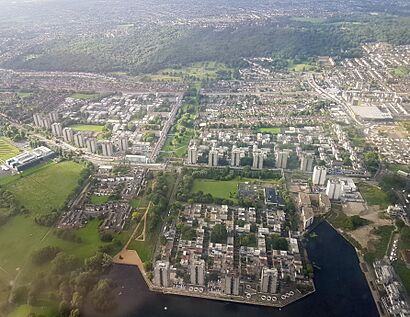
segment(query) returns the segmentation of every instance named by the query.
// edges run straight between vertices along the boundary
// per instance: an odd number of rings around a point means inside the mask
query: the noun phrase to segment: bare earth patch
[[[348,233],[351,237],[357,241],[363,248],[369,248],[372,243],[380,237],[378,237],[371,233],[372,230],[381,226],[391,225],[393,220],[381,218],[379,214],[383,211],[377,206],[372,206],[368,207],[363,203],[349,202],[343,205],[343,212],[348,216],[352,216],[357,215],[372,222],[368,225],[364,226],[357,229]]]

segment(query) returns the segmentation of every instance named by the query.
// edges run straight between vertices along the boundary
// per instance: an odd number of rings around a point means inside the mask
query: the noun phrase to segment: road
[[[326,97],[334,101],[338,104],[342,106],[347,114],[349,115],[351,119],[355,121],[359,126],[365,125],[358,120],[357,120],[352,110],[348,104],[340,98],[335,95],[331,94],[326,91],[316,83],[315,79],[313,74],[309,74],[306,78],[309,85],[320,95],[324,97]]]
[[[182,104],[182,95],[181,95],[176,98],[176,102],[172,109],[170,113],[170,115],[163,128],[161,132],[160,137],[153,150],[150,157],[150,162],[155,162],[161,150],[164,145],[169,131],[174,123],[177,113],[180,108]]]

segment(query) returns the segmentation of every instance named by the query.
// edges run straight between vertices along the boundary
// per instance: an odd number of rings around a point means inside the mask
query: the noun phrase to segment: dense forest
[[[360,45],[364,42],[381,41],[397,44],[410,44],[410,18],[360,16],[355,18],[341,19],[334,18],[315,21],[284,18],[259,24],[243,24],[225,28],[174,26],[168,28],[156,27],[145,29],[131,27],[125,34],[114,37],[91,36],[75,37],[39,47],[30,53],[30,58],[19,56],[1,66],[22,69],[104,72],[124,71],[133,74],[144,72],[153,72],[166,67],[176,67],[203,61],[216,61],[235,66],[240,65],[243,57],[270,56],[303,60],[320,55],[329,55],[337,57],[351,57],[360,56],[361,52]]]

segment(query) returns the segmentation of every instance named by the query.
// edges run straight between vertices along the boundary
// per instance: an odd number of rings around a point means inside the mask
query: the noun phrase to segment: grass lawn
[[[100,95],[96,93],[75,93],[69,96],[74,99],[84,100],[88,100],[97,99]]]
[[[20,150],[11,143],[10,140],[4,137],[0,137],[0,162],[4,161],[10,158],[15,156],[20,153]]]
[[[38,316],[49,317],[53,317],[58,315],[58,309],[53,307],[48,306],[39,306],[21,305],[8,315],[8,317],[26,317],[31,313],[33,313]]]
[[[367,201],[368,205],[378,205],[382,208],[386,208],[389,206],[390,202],[387,194],[383,190],[378,187],[370,185],[366,183],[359,183],[358,186],[360,192],[365,200]]]
[[[100,196],[95,195],[91,196],[90,200],[91,204],[98,205],[104,204],[108,202],[108,200],[109,196]]]
[[[76,131],[82,131],[93,132],[97,132],[99,133],[103,131],[104,126],[102,125],[92,125],[80,124],[76,124],[69,127]]]
[[[269,127],[265,128],[259,128],[257,131],[262,133],[275,134],[275,135],[280,133],[281,131],[281,129],[277,127]]]
[[[58,164],[54,163],[45,165],[40,167],[31,173],[13,176],[4,187],[13,194],[20,205],[24,206],[30,211],[34,213],[46,213],[55,208],[62,208],[67,197],[77,185],[79,175],[83,168],[83,165],[70,161],[64,161]]]

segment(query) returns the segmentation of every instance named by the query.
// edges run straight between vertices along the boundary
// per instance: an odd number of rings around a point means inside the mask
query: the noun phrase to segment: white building
[[[97,153],[97,140],[94,138],[87,138],[86,141],[85,141],[88,152],[93,153]]]
[[[198,260],[195,260],[190,266],[190,278],[191,284],[203,286],[205,283],[205,278],[204,280],[205,272],[205,261],[202,259]]]
[[[225,294],[232,295],[239,295],[239,286],[240,282],[238,274],[228,272],[225,277]]]
[[[260,150],[255,150],[253,153],[253,168],[256,169],[262,169],[263,167],[263,160],[264,162],[263,152]]]
[[[261,292],[273,294],[275,294],[277,289],[278,272],[276,268],[270,269],[266,267],[262,269],[260,285]]]
[[[74,139],[74,134],[72,129],[67,127],[63,129],[63,137],[65,142],[72,143]]]
[[[231,159],[231,166],[238,167],[240,166],[241,152],[242,152],[241,149],[237,148],[233,148],[232,150]]]
[[[303,230],[305,230],[313,223],[314,217],[314,213],[312,207],[309,207],[303,206],[301,210],[301,218],[303,226]]]
[[[288,158],[289,156],[289,152],[285,151],[279,151],[277,152],[276,153],[276,166],[277,168],[281,168],[286,169],[287,165]]]
[[[125,153],[126,151],[127,153],[128,147],[128,137],[124,135],[120,137],[118,141],[118,147],[120,151]]]
[[[76,147],[81,148],[85,147],[84,141],[84,137],[83,137],[82,133],[76,133],[74,136],[74,143]]]
[[[326,193],[330,200],[339,200],[341,197],[343,192],[342,191],[342,186],[340,180],[336,179],[331,179],[333,180],[328,180],[326,189]]]
[[[313,155],[304,153],[301,159],[300,170],[304,172],[309,172],[309,173],[313,171],[313,165],[314,159]]]
[[[57,137],[62,137],[63,133],[63,131],[61,123],[53,123],[51,126],[52,134]]]
[[[218,166],[218,151],[216,149],[212,149],[209,153],[208,164],[210,167],[214,167]]]
[[[326,179],[327,171],[326,167],[322,166],[315,166],[313,172],[312,181],[313,185],[317,185],[322,186],[325,184]]]
[[[198,150],[196,146],[197,145],[192,145],[188,150],[188,164],[193,165],[197,164],[198,158]]]
[[[111,141],[105,141],[101,143],[102,148],[102,152],[103,156],[113,156],[113,145]]]
[[[168,287],[170,284],[170,273],[169,262],[167,261],[157,261],[154,268],[154,285],[161,287]]]

